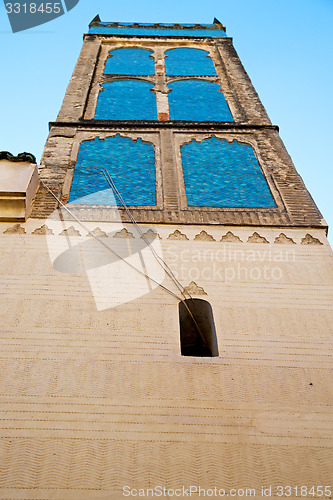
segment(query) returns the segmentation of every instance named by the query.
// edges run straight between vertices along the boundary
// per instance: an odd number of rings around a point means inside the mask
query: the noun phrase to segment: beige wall
[[[0,221],[26,221],[30,214],[32,202],[38,188],[39,182],[37,165],[26,162],[14,162],[3,159],[0,162]]]
[[[199,486],[203,488],[256,488],[258,498],[262,486],[328,485],[332,475],[332,306],[333,264],[332,253],[323,230],[208,226],[152,226],[158,233],[163,256],[185,287],[195,280],[199,297],[209,301],[213,309],[220,354],[218,358],[193,358],[180,356],[177,299],[157,286],[143,295],[114,307],[97,309],[96,297],[89,281],[93,273],[61,273],[52,267],[50,257],[64,250],[64,245],[84,247],[87,232],[76,223],[64,223],[77,229],[81,236],[72,231],[59,235],[64,228],[53,221],[31,219],[20,226],[0,223],[1,271],[1,431],[0,452],[2,467],[0,498],[31,499],[124,498],[120,489],[126,485],[133,488]],[[134,228],[126,227],[136,238],[100,237],[120,253],[130,241],[132,252],[141,247]],[[121,227],[107,223],[85,223],[92,231],[97,226],[108,235],[119,234]],[[118,281],[105,285],[103,297],[119,295],[123,278],[118,276]],[[219,241],[230,231],[243,242]],[[129,290],[142,285],[130,272],[131,282],[126,284]],[[178,292],[171,279],[164,279],[163,285]],[[168,238],[176,230],[185,235],[181,240]],[[54,234],[45,234],[45,229],[40,229],[45,223]],[[269,242],[260,242],[254,231]]]

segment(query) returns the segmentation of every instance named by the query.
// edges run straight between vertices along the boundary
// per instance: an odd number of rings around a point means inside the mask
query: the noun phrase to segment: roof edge
[[[183,23],[149,23],[127,22],[102,22],[98,14],[89,24],[89,28],[98,26],[103,27],[109,27],[140,28],[149,28],[172,29],[180,29],[184,28],[189,29],[221,29],[226,32],[226,27],[219,21],[215,17],[212,24],[207,24],[191,23],[187,24]]]

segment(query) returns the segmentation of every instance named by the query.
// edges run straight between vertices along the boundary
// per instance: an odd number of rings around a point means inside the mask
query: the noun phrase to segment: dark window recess
[[[207,301],[199,299],[189,299],[179,303],[180,338],[181,342],[181,354],[184,356],[211,357],[218,356],[218,349],[212,307]]]

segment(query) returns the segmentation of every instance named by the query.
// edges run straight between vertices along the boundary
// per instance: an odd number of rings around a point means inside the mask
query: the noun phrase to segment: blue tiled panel
[[[276,207],[268,186],[251,146],[242,144],[235,141],[231,143],[213,137],[200,143],[193,140],[188,144],[182,146],[181,151],[183,170],[188,206],[205,207],[224,207],[265,208]]]
[[[110,52],[111,57],[108,57],[105,68],[105,74],[143,75],[152,75],[155,73],[154,64],[154,59],[150,57],[151,50],[133,47],[122,48],[116,49]]]
[[[82,142],[79,151],[69,198],[69,203],[75,203],[105,205],[111,205],[115,204],[115,197],[111,188],[102,172],[98,169],[103,167],[108,171],[113,180],[116,187],[127,205],[156,205],[155,170],[155,163],[154,148],[152,144],[143,142],[139,139],[135,142],[128,138],[117,136],[103,140],[97,139]],[[116,197],[116,204],[120,203]]]
[[[216,71],[212,59],[208,56],[208,52],[200,49],[190,48],[177,48],[166,51],[165,63],[166,69],[166,73],[169,75],[207,75],[212,76],[216,75]]]
[[[171,120],[209,121],[233,121],[230,110],[223,93],[218,91],[221,88],[219,84],[207,81],[190,79],[192,80],[182,80],[173,82],[168,85],[172,90],[168,95],[169,99],[170,114]]]
[[[150,90],[154,85],[149,82],[137,80],[120,80],[103,83],[104,90],[100,92],[98,99],[95,115],[95,119],[116,120],[157,120],[156,101],[156,94]]]
[[[97,26],[92,26],[89,30],[90,34],[122,35],[127,35],[134,36],[132,35],[151,36],[169,36],[192,37],[226,37],[226,33],[223,29],[197,28],[158,28],[140,27],[136,28],[132,27],[119,27]]]

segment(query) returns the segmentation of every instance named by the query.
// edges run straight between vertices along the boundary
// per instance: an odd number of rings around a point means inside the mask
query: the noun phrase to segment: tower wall
[[[331,414],[332,288],[332,251],[326,238],[326,224],[305,187],[236,54],[231,40],[221,33],[222,27],[182,28],[193,36],[163,35],[165,29],[181,29],[161,27],[160,35],[118,33],[125,28],[96,21],[86,39],[56,123],[51,124],[40,168],[41,185],[34,204],[32,216],[25,224],[0,223],[2,302],[1,412],[2,498],[120,499],[133,489],[140,496],[154,496],[146,489],[166,488],[165,498],[177,496],[197,498],[215,488],[237,498],[245,496],[267,496],[312,497],[311,486],[330,485],[333,434]],[[103,144],[116,137],[132,140],[131,144],[153,144],[156,172],[156,206],[129,207],[139,226],[131,224],[125,208],[100,203],[102,191],[96,194],[96,204],[68,203],[73,187],[82,143],[99,139]],[[275,207],[190,206],[183,169],[182,146],[192,142],[198,146],[211,138],[224,144],[250,145],[275,203]],[[175,77],[165,73],[164,52],[176,46],[206,49],[214,62],[217,76],[202,75],[201,81],[219,82],[234,121],[169,121],[168,85]],[[155,88],[158,120],[94,120],[101,84],[120,77],[103,74],[109,51],[121,46],[152,49],[156,75],[145,75]],[[179,313],[182,291],[210,303],[214,318],[219,355],[215,357],[181,356]],[[168,265],[179,282],[181,291],[154,259],[151,247]],[[68,207],[78,220],[62,209],[47,187]],[[104,164],[96,152],[96,165]],[[128,261],[143,272],[135,272]]]

